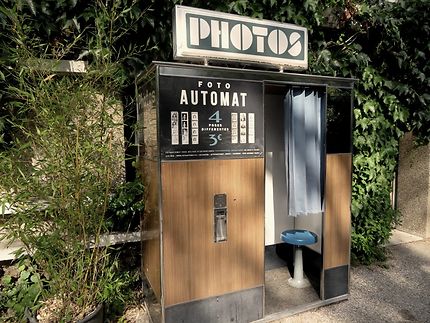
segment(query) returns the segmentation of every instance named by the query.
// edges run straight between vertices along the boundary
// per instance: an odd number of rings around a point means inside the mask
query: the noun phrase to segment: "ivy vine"
[[[427,0],[415,0],[395,2],[364,0],[236,0],[228,2],[216,0],[210,2],[199,0],[144,1],[130,0],[96,0],[104,5],[106,15],[117,13],[116,25],[127,26],[127,31],[107,47],[105,43],[101,48],[110,48],[113,54],[120,58],[126,47],[136,46],[136,55],[124,59],[124,71],[131,82],[136,74],[147,68],[153,60],[172,60],[171,12],[175,4],[180,4],[307,26],[309,33],[309,73],[357,78],[355,99],[354,158],[352,217],[352,250],[357,259],[366,263],[384,257],[382,247],[389,237],[392,228],[400,220],[399,215],[390,205],[391,185],[396,167],[399,140],[405,131],[412,131],[417,137],[417,144],[429,143],[430,137],[430,80],[429,76],[430,44],[429,8]],[[19,28],[7,25],[6,10],[13,10],[21,14],[28,37],[39,42],[41,52],[61,57],[63,43],[74,48],[67,51],[70,59],[84,58],[90,60],[92,56],[104,54],[99,52],[88,52],[87,47],[96,23],[92,1],[45,0],[36,2],[31,0],[4,0],[0,12],[0,29],[1,55],[0,86],[4,87],[7,82],[9,68],[13,67],[13,62],[9,61],[7,48],[10,44],[7,34],[8,28]],[[7,128],[0,115],[0,144],[5,145],[7,141]],[[8,99],[3,90],[1,100]]]

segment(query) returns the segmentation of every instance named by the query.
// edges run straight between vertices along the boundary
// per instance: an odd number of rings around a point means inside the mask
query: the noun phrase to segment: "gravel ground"
[[[351,291],[349,300],[272,322],[287,323],[292,322],[296,323],[307,322],[387,322],[430,322],[430,239],[404,244],[389,247],[389,259],[384,267],[373,265],[368,267],[360,266],[352,268],[351,275]]]
[[[348,300],[296,315],[281,320],[271,321],[275,323],[305,323],[316,322],[341,323],[366,322],[370,323],[389,322],[417,322],[430,323],[430,239],[387,247],[389,251],[389,260],[382,266],[375,265],[353,267],[351,273],[350,296]],[[142,307],[137,315],[132,311],[127,322],[137,322],[141,323],[148,322],[147,314]]]

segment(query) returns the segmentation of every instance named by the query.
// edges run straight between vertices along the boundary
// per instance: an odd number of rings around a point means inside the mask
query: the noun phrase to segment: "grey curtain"
[[[285,151],[287,152],[286,165],[289,192],[288,197],[288,215],[295,216],[313,214],[322,212],[322,159],[323,155],[322,134],[322,126],[323,102],[321,94],[314,90],[299,88],[291,88],[284,99],[285,119]]]

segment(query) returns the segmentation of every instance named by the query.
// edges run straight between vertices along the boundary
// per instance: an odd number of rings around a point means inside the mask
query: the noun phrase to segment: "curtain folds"
[[[322,212],[322,161],[323,153],[322,130],[322,124],[323,102],[321,93],[315,90],[299,88],[291,88],[284,98],[285,120],[285,150],[289,156],[286,159],[286,170],[288,181],[289,192],[288,197],[288,215],[295,216],[313,214]]]

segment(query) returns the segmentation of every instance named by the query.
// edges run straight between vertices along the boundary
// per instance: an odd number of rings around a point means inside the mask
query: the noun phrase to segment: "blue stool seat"
[[[309,245],[313,244],[317,242],[317,235],[314,233],[310,231],[306,230],[295,229],[293,230],[286,230],[281,233],[281,237],[282,241],[283,241],[290,244],[298,246]]]

